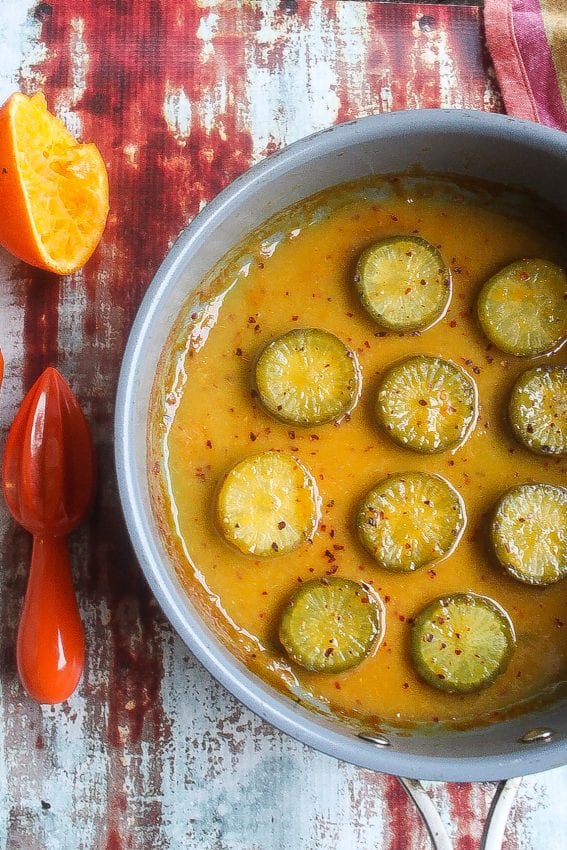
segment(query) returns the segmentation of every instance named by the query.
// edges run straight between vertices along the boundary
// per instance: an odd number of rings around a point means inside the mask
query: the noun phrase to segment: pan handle
[[[479,850],[501,850],[509,814],[514,803],[523,777],[516,777],[505,781],[500,782],[494,795],[485,825]]]
[[[453,850],[453,845],[439,814],[429,795],[419,780],[405,778],[399,777],[399,781],[406,792],[417,808],[424,823],[429,833],[434,850]]]
[[[501,850],[509,813],[514,803],[522,778],[516,777],[499,783],[495,792],[486,821],[479,850]],[[428,793],[419,780],[399,778],[400,783],[418,810],[429,833],[434,850],[453,850],[453,845],[439,814]]]

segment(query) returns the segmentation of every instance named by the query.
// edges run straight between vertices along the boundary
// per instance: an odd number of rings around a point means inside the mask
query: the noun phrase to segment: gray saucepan
[[[320,751],[363,767],[406,777],[450,781],[500,780],[567,764],[567,706],[560,704],[487,727],[465,731],[441,730],[435,734],[415,733],[405,737],[359,736],[340,721],[322,717],[304,708],[258,679],[221,644],[190,602],[170,563],[151,509],[146,458],[148,403],[158,361],[172,325],[189,293],[228,250],[276,212],[324,188],[375,173],[399,172],[418,164],[428,171],[456,173],[529,189],[567,213],[567,134],[501,115],[455,110],[426,110],[372,116],[338,126],[295,143],[263,161],[232,183],[194,219],[171,249],[148,290],[132,328],[123,361],[116,406],[115,435],[117,469],[120,493],[129,533],[148,582],[169,620],[195,655],[222,684],[253,711],[283,731]]]

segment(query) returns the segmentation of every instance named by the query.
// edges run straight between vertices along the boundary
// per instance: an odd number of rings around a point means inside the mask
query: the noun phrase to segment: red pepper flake
[[[409,683],[408,682],[404,682],[403,684],[403,688],[406,689],[410,688],[409,687]]]
[[[555,627],[559,629],[559,628],[563,628],[565,624],[563,623],[565,622],[558,618],[555,618]]]
[[[462,654],[462,650],[460,649],[455,649],[454,652],[455,655],[460,656]]]
[[[405,623],[406,619],[404,615],[400,614],[398,617],[399,621],[403,623],[404,621]]]
[[[266,596],[268,595],[268,591],[264,590],[265,591],[262,591],[261,595]]]
[[[251,431],[249,435],[249,437],[252,442],[256,441],[258,435]]]
[[[420,399],[419,401],[419,405],[423,406],[427,406],[427,401],[424,399]]]
[[[197,467],[195,471],[195,476],[203,481],[207,479],[208,472],[209,472],[211,467],[207,464],[206,466]]]
[[[354,315],[354,313],[350,312],[346,312],[346,314],[345,315],[350,318],[352,318]]]
[[[235,351],[236,356],[241,357],[243,354],[243,352],[241,348],[239,346]]]
[[[333,553],[328,549],[326,549],[324,553],[325,557],[329,560],[330,563],[333,563],[336,559]]]
[[[440,680],[444,680],[446,678],[444,674],[440,673],[438,673],[437,676]]]
[[[192,314],[191,312],[191,318],[194,322],[195,321],[198,319],[198,314],[197,312],[193,312]]]
[[[448,461],[448,465],[450,466],[454,466],[455,465],[455,461],[451,459],[451,460]]]
[[[291,430],[289,430],[288,433],[289,438],[292,440],[296,439],[295,438],[295,431]]]
[[[319,440],[319,436],[316,434],[310,434],[310,439],[313,441],[317,441]]]
[[[206,444],[207,448],[212,449],[212,442],[210,439],[206,441]]]
[[[397,222],[399,220],[397,216],[393,215],[390,215],[390,219],[395,222]]]
[[[360,597],[360,602],[364,604],[368,604],[370,600],[368,595],[364,595],[366,596]]]
[[[282,520],[278,524],[278,529],[283,530],[286,526],[286,522]]]
[[[259,262],[258,264],[258,268],[260,269],[264,269],[265,268],[265,264],[263,262]],[[286,294],[288,294],[287,292]]]
[[[311,574],[312,573],[316,570],[312,567],[309,567],[308,570]]]
[[[257,333],[261,332],[260,331],[260,325],[258,324],[256,324],[254,328],[254,332]]]
[[[449,325],[451,328],[455,328],[457,326],[457,322],[454,318],[449,324]]]
[[[248,321],[249,324],[256,324],[256,317],[254,316],[249,316]]]
[[[433,716],[432,718],[432,722],[438,723],[440,722],[440,718],[437,716]]]
[[[525,272],[521,272],[519,276],[522,281],[525,281],[529,279],[529,274]]]
[[[297,582],[299,583],[303,583],[303,580],[301,576],[298,576],[297,578]]]
[[[389,595],[385,595],[384,598],[384,602],[386,603],[390,602],[391,598]]]
[[[336,551],[341,551],[345,549],[344,545],[337,544],[333,544],[333,549]]]
[[[326,658],[327,658],[333,654],[334,650],[334,648],[333,647],[329,647],[325,650],[324,654]]]
[[[338,570],[339,568],[339,566],[335,564],[325,573],[328,576],[334,575]]]
[[[292,321],[298,321],[299,317],[298,315],[293,315],[291,318]]]
[[[488,364],[492,364],[494,361],[494,357],[490,355],[486,355],[486,360]]]
[[[481,370],[479,366],[473,366],[472,372],[478,375],[481,373]]]
[[[278,552],[279,550],[278,544],[274,541],[273,543],[272,541],[271,547],[273,551]]]
[[[434,569],[429,569],[428,571],[428,575],[432,578],[434,578],[436,577],[436,573]]]
[[[404,292],[404,295],[407,295],[412,292],[412,287],[407,287]],[[408,255],[411,255],[411,251],[410,254]]]
[[[335,680],[334,685],[337,690],[339,690],[341,689],[341,685],[337,680],[336,682]]]

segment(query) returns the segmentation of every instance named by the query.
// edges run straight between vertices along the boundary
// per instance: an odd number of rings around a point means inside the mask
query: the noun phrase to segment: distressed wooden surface
[[[17,87],[29,93],[42,87],[51,106],[80,137],[98,142],[109,167],[113,206],[102,246],[84,271],[59,282],[0,253],[0,344],[7,363],[0,399],[0,450],[21,396],[46,365],[57,365],[70,381],[93,427],[100,470],[99,492],[91,521],[72,538],[72,555],[89,648],[85,679],[68,704],[52,708],[35,706],[19,688],[14,665],[14,640],[30,551],[30,539],[11,523],[0,505],[0,632],[2,665],[0,680],[0,846],[16,850],[143,850],[160,847],[211,850],[423,850],[430,846],[424,827],[395,780],[338,762],[304,747],[260,721],[225,692],[193,658],[168,625],[148,591],[132,553],[121,518],[113,470],[112,413],[119,361],[135,311],[168,246],[204,203],[252,163],[286,143],[338,121],[383,110],[437,106],[501,109],[483,51],[479,8],[383,4],[346,0],[262,0],[246,3],[217,0],[71,0],[0,0],[0,102]],[[549,850],[567,846],[567,768],[525,780],[507,832],[505,850]],[[495,786],[428,784],[458,850],[476,848]]]

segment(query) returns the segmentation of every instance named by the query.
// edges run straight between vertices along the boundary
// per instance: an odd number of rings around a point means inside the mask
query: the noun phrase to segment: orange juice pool
[[[446,177],[400,175],[367,180],[329,189],[275,217],[228,254],[190,298],[172,333],[155,381],[150,420],[150,451],[154,508],[176,571],[205,621],[240,660],[260,677],[315,710],[332,713],[367,728],[437,724],[468,726],[492,722],[563,695],[567,689],[567,579],[542,589],[517,582],[496,565],[487,544],[487,526],[494,504],[509,487],[526,482],[566,483],[566,458],[539,457],[521,446],[512,436],[505,413],[511,389],[520,372],[539,363],[565,363],[561,353],[529,360],[501,353],[482,334],[475,319],[475,301],[482,283],[507,264],[524,257],[538,257],[565,265],[556,219],[532,201],[503,188]],[[321,517],[312,541],[289,553],[262,559],[244,555],[225,541],[215,526],[214,509],[218,486],[227,470],[248,456],[269,450],[284,452],[300,460],[316,479],[321,499]],[[354,526],[359,499],[378,481],[390,474],[411,471],[436,472],[456,487],[466,506],[467,524],[459,544],[444,560],[410,574],[381,570],[361,546]],[[518,645],[506,670],[487,689],[471,694],[447,694],[421,681],[409,658],[410,627],[417,613],[433,598],[465,590],[482,594],[502,605],[513,622]],[[264,411],[253,385],[254,364],[263,347],[273,338],[299,326],[327,329],[356,351],[362,373],[362,390],[356,407],[340,423],[306,427],[285,425]],[[374,406],[378,381],[390,364],[412,354],[436,354],[461,366],[475,382],[478,393],[478,418],[474,430],[457,450],[425,455],[398,446],[376,426]],[[337,674],[309,672],[290,661],[278,640],[278,623],[284,605],[298,585],[330,574],[370,584],[385,604],[385,636],[378,649],[353,669]],[[356,263],[362,251],[380,239],[405,234],[418,235],[438,248],[452,274],[452,297],[446,314],[430,329],[405,335],[381,331],[361,305],[354,282]]]

